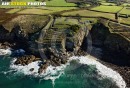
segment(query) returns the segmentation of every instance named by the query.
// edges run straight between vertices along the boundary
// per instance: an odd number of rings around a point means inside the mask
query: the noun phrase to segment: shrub
[[[77,32],[79,30],[80,26],[76,24],[75,25],[71,25],[70,27],[70,31],[71,30],[75,32]]]

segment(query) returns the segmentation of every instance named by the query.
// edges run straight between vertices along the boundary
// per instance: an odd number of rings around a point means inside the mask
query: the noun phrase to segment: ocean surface
[[[125,82],[124,81],[120,75],[116,72],[109,68],[108,68],[97,61],[92,57],[90,56],[79,57],[75,56],[71,57],[67,64],[57,67],[49,66],[46,71],[47,72],[43,72],[40,76],[37,72],[39,67],[38,64],[41,61],[37,61],[32,63],[27,66],[17,66],[13,64],[15,62],[16,58],[12,58],[8,55],[3,55],[1,56],[0,57],[0,88],[125,88],[126,86]],[[34,68],[34,71],[32,72],[31,73],[30,68]]]

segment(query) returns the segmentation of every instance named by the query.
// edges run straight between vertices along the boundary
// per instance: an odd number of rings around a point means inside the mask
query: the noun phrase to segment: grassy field
[[[0,24],[2,24],[6,22],[8,22],[8,20],[12,19],[18,15],[16,14],[9,14],[5,12],[7,12],[11,9],[0,9]]]
[[[86,26],[82,23],[85,23],[87,21],[91,21],[95,22],[97,20],[94,18],[82,18],[80,19],[72,17],[61,17],[56,19],[54,24],[54,28],[57,28],[62,30],[67,28],[71,26],[69,25],[75,25],[76,24],[81,26],[82,27]],[[86,23],[86,25],[89,25],[91,23]]]
[[[21,10],[22,9],[12,9],[6,12],[7,13],[15,13]]]
[[[76,4],[72,3],[68,3],[64,0],[52,0],[50,1],[46,1],[47,6],[76,6]]]
[[[115,15],[114,14],[104,13],[92,11],[86,10],[78,10],[80,11],[76,11],[66,12],[61,15],[66,15],[70,16],[68,15],[76,16],[76,14],[79,14],[81,16],[96,16],[97,17],[98,16],[107,18],[112,19],[116,18],[115,17]]]
[[[126,7],[124,8],[118,13],[122,14],[126,14],[130,15],[130,7]]]
[[[116,6],[116,4],[114,3],[110,3],[102,2],[101,5],[110,6]]]
[[[13,1],[17,1],[18,3],[18,1],[22,2],[26,2],[37,1],[35,0],[11,0]]]
[[[55,24],[64,24],[69,25],[74,24],[78,24],[78,20],[73,18],[67,18],[63,17],[61,18],[57,18]]]
[[[41,9],[43,8],[39,9],[33,8],[31,9],[27,8],[29,9],[25,9],[23,10],[18,12],[18,14],[40,14],[45,15],[50,14],[55,12],[59,12],[65,10],[77,9],[75,8],[77,7],[59,7],[61,8],[57,7],[53,8],[55,7],[48,7],[45,9],[46,8]],[[11,9],[11,10],[7,12],[10,13],[11,13],[15,10]],[[12,10],[13,10],[13,11],[12,12]]]
[[[106,6],[100,5],[102,6],[97,6],[97,7],[90,9],[92,10],[104,12],[108,12],[115,13],[122,9],[124,7],[118,6]]]
[[[3,24],[6,29],[11,30],[13,29],[11,28],[13,28],[15,24],[19,24],[26,33],[32,33],[39,30],[39,28],[43,27],[46,23],[49,18],[46,16],[32,15],[20,15],[16,17],[15,18],[10,20],[4,24]]]
[[[103,17],[115,20],[115,15],[114,14],[106,13],[98,12],[86,10],[80,10],[78,11],[66,12],[61,15],[66,16],[76,16],[76,14],[79,14],[81,16],[86,16],[99,17]],[[127,18],[119,17],[119,22],[121,23],[130,24],[130,18]],[[127,13],[128,13],[128,12],[127,11]],[[95,20],[94,19],[94,21],[95,21]]]
[[[123,6],[129,6],[130,8],[130,3],[124,3]]]
[[[123,23],[130,24],[130,17],[128,18],[126,18],[120,17],[119,20],[120,23]]]
[[[48,14],[52,12],[51,10],[47,10],[43,9],[45,10],[40,9],[36,9],[34,8],[32,9],[25,9],[21,11],[20,11],[16,14],[44,14],[44,15]]]

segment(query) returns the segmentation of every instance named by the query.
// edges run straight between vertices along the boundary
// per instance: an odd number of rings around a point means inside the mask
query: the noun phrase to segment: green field
[[[37,26],[40,28],[42,28],[45,24],[46,26],[46,23],[49,18],[46,16],[32,15],[20,15],[10,20],[4,24],[4,27],[10,31],[12,30],[15,24],[18,24],[23,28],[26,33],[32,33],[38,31]],[[33,29],[34,26],[35,29]],[[33,27],[31,26],[34,25]]]
[[[124,3],[123,6],[129,6],[130,8],[130,3]]]
[[[101,5],[110,6],[115,6],[117,4],[113,3],[110,3],[102,2]]]
[[[22,9],[12,9],[6,12],[7,13],[15,13],[21,10]]]
[[[50,14],[55,12],[59,12],[65,10],[77,9],[74,7],[60,7],[62,8],[57,7],[53,8],[55,7],[47,7],[46,9],[44,8],[42,9],[41,7],[40,9],[36,8],[30,8],[22,10],[18,12],[16,11],[20,9],[12,9],[7,12],[8,13],[15,13],[15,12],[19,14],[40,14],[45,15]]]
[[[126,7],[124,8],[118,13],[122,14],[126,14],[130,15],[130,7]]]
[[[52,0],[50,1],[46,1],[47,6],[76,6],[76,4],[72,3],[68,3],[64,0]]]
[[[26,2],[37,1],[35,0],[11,0],[14,1]]]
[[[118,6],[106,6],[100,5],[102,6],[98,6],[91,9],[92,10],[104,12],[108,12],[115,13],[122,9],[124,7]]]
[[[94,16],[99,17],[97,16],[102,17],[103,17],[111,19],[114,19],[115,17],[115,15],[114,14],[106,13],[98,12],[86,10],[78,10],[80,11],[76,11],[66,12],[61,15],[66,15],[70,16],[68,15],[76,16],[76,14],[79,14],[81,16]]]

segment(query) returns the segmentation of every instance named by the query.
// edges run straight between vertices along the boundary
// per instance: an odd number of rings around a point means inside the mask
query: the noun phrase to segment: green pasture
[[[128,5],[130,8],[130,3],[125,3],[122,5],[127,7]]]
[[[92,10],[98,11],[105,12],[115,13],[122,9],[124,7],[118,6],[106,6],[100,5],[102,6],[98,6],[91,9]]]
[[[6,12],[7,13],[15,13],[21,10],[22,9],[12,9]]]
[[[46,5],[49,6],[76,6],[76,4],[72,3],[68,3],[64,0],[52,0],[50,1],[46,0]]]
[[[115,15],[114,14],[106,13],[98,12],[86,10],[81,10],[77,11],[73,11],[69,12],[65,12],[61,15],[74,16],[76,16],[78,14],[81,16],[90,16],[99,17],[103,17],[111,19],[114,19],[115,17]]]
[[[32,2],[37,0],[11,0],[14,1],[19,2],[17,1],[24,2]]]
[[[71,25],[78,24],[79,23],[77,19],[64,17],[59,17],[61,18],[58,18],[55,20],[54,27],[60,29],[65,29],[69,27]]]
[[[55,8],[54,7],[47,7],[47,8],[27,8],[27,9],[23,9],[22,11],[21,9],[12,9],[7,12],[7,13],[18,13],[18,14],[42,14],[42,15],[47,15],[47,14],[50,14],[56,12],[64,11],[64,10],[71,10],[71,9],[76,9],[76,7],[60,7],[60,8],[59,7],[55,7]],[[21,10],[21,11],[20,11]],[[18,12],[17,12],[18,11]]]
[[[116,6],[116,4],[114,3],[110,3],[102,2],[101,5],[110,6]]]
[[[130,7],[126,7],[124,8],[118,13],[122,14],[126,14],[130,15]]]

